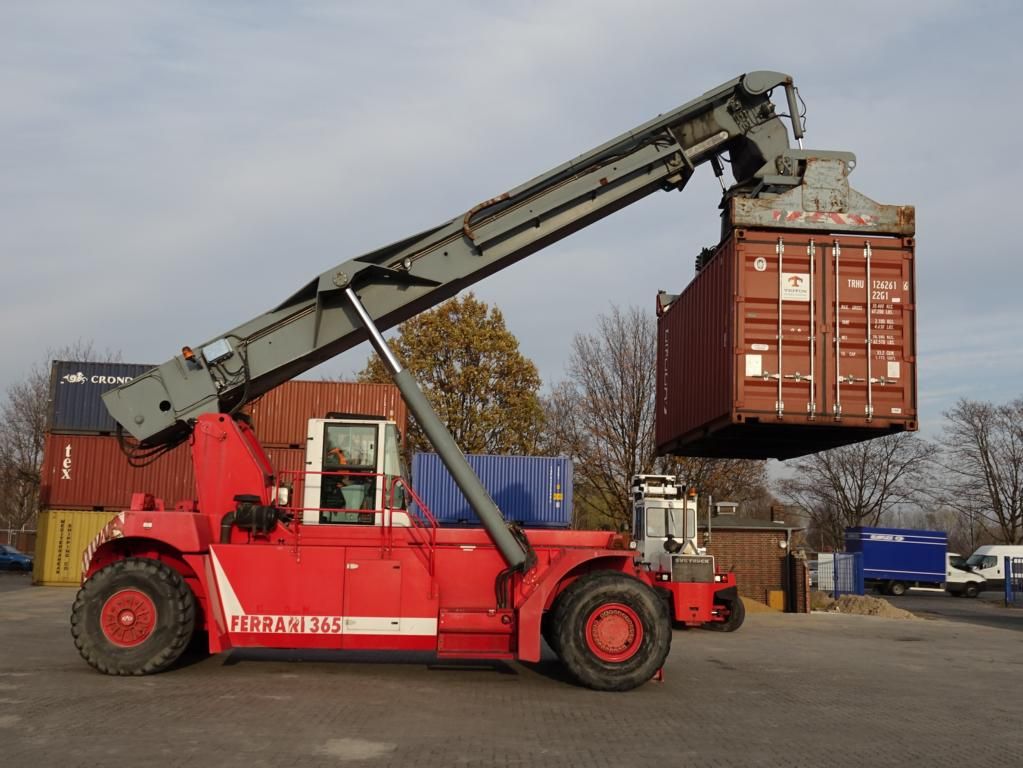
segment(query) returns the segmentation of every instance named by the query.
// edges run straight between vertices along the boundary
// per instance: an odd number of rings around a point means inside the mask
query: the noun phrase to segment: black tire
[[[745,609],[743,601],[740,597],[736,597],[735,600],[723,601],[718,605],[722,605],[730,612],[724,621],[718,622],[710,622],[700,625],[704,628],[712,631],[727,632],[733,632],[740,628],[744,622],[745,616]]]
[[[894,581],[890,583],[888,590],[888,594],[892,596],[899,597],[905,595],[908,590],[908,588],[906,584],[900,581]]]
[[[601,691],[628,691],[651,680],[664,663],[670,649],[672,635],[670,617],[664,602],[652,588],[637,579],[616,571],[597,571],[580,577],[566,589],[558,599],[552,621],[553,634],[559,655],[569,672],[584,686]],[[601,647],[601,639],[596,636],[594,622],[611,621],[618,631],[625,628],[627,633],[621,654],[612,653],[615,647]],[[603,642],[609,642],[605,635]]]
[[[967,584],[964,590],[961,594],[966,597],[971,598],[976,598],[980,593],[980,589],[978,584],[972,582]]]
[[[541,634],[544,640],[552,651],[556,654],[560,656],[557,645],[556,633],[554,631],[554,613],[556,606],[556,602],[550,610],[543,614],[541,621]]]
[[[140,675],[156,673],[172,665],[181,655],[193,637],[195,622],[195,601],[191,590],[177,571],[155,560],[131,558],[118,561],[104,568],[89,578],[78,592],[71,612],[71,632],[81,656],[95,669],[108,675]],[[112,638],[122,632],[120,645]]]

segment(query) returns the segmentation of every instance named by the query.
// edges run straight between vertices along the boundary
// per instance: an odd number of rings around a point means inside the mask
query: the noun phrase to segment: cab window
[[[648,538],[666,538],[668,531],[674,537],[678,537],[683,523],[682,518],[683,510],[666,508],[648,508],[647,513],[646,534]]]
[[[324,433],[322,465],[324,473],[340,473],[336,475],[325,474],[322,479],[320,505],[321,509],[320,518],[322,523],[348,523],[373,524],[373,516],[350,511],[351,510],[375,510],[376,469],[377,425],[333,424],[327,423]],[[345,512],[332,512],[328,510],[350,510]]]
[[[997,557],[988,555],[974,554],[966,561],[967,565],[979,569],[986,569],[995,567],[998,561]]]

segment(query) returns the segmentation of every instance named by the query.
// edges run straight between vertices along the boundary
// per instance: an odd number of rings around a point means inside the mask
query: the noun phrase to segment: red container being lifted
[[[721,244],[680,297],[660,296],[658,308],[658,380],[656,398],[656,441],[659,454],[744,458],[790,458],[896,432],[917,430],[914,262],[914,240],[910,237],[858,236],[808,232],[737,229]]]

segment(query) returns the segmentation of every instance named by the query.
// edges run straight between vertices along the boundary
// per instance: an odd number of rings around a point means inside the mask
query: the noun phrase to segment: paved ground
[[[1004,595],[995,591],[983,592],[978,599],[962,598],[951,598],[942,591],[932,590],[911,589],[905,596],[887,598],[892,604],[910,611],[924,618],[940,618],[954,621],[1019,631],[1023,631],[1023,611],[1004,609]]]
[[[739,633],[676,632],[664,684],[650,684],[629,694],[602,694],[574,687],[561,679],[556,665],[439,666],[423,655],[398,661],[390,657],[308,653],[296,662],[285,652],[235,652],[149,678],[118,679],[96,674],[78,658],[66,626],[73,590],[28,587],[25,577],[0,575],[0,764],[6,767],[143,765],[152,766],[490,766],[819,766],[1019,766],[1023,741],[1015,697],[1023,681],[1023,657],[1019,645],[1023,613],[969,600],[983,620],[989,610],[1000,614],[1004,626],[938,618],[904,621],[852,616],[751,614]]]

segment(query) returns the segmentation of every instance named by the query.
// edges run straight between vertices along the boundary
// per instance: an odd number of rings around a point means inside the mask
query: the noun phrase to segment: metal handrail
[[[394,518],[396,512],[404,512],[410,524],[400,526],[429,549],[426,562],[431,578],[435,572],[436,531],[440,525],[426,505],[403,477],[374,472],[298,470],[281,470],[275,475],[274,500],[280,488],[289,486],[291,495],[288,504],[279,508],[291,514],[297,540],[300,536],[303,512],[338,512],[337,508],[307,507],[296,503],[296,499],[304,495],[306,476],[358,478],[379,478],[383,490],[382,499],[383,508],[363,508],[349,511],[382,515],[382,525],[373,527],[379,527],[389,549],[393,548],[394,536]],[[406,503],[405,508],[395,507],[394,501],[398,487],[404,488]],[[409,499],[417,505],[419,514],[412,511]],[[293,478],[290,486],[284,481],[288,478]],[[422,537],[420,531],[430,531]]]

